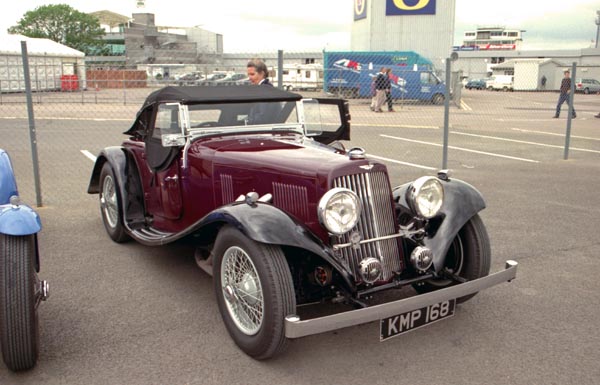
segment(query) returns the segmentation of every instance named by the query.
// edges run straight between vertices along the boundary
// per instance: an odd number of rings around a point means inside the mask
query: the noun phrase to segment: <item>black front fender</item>
[[[465,224],[471,218],[486,207],[484,199],[481,193],[471,185],[463,181],[456,179],[452,179],[447,181],[441,180],[444,188],[444,202],[437,217],[429,222],[437,224],[423,240],[423,244],[433,251],[433,262],[435,270],[438,271],[443,267],[445,257],[449,247],[460,230]],[[409,183],[398,187],[393,191],[394,199],[407,210],[409,206],[406,201],[406,192],[411,184]]]
[[[214,222],[226,223],[234,226],[251,239],[261,243],[294,247],[306,250],[320,257],[338,271],[345,281],[348,290],[355,292],[355,287],[351,274],[334,256],[331,249],[322,243],[323,242],[301,223],[296,221],[280,209],[269,204],[259,202],[253,205],[245,203],[240,203],[222,207],[215,210],[202,220],[198,227],[202,227]]]

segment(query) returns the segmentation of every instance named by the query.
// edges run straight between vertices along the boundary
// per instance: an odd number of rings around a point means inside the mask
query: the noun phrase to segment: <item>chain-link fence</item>
[[[572,125],[582,129],[574,137],[570,154],[600,156],[600,139],[592,133],[593,115],[600,111],[598,97],[594,91],[575,94],[577,120],[567,119],[567,105],[563,105],[559,120],[554,118],[564,70],[574,71],[576,67],[551,61],[535,61],[507,63],[494,69],[489,79],[481,79],[478,86],[461,71],[452,69],[452,61],[443,69],[414,52],[323,52],[318,55],[278,51],[262,53],[224,55],[212,63],[188,64],[145,64],[129,67],[117,62],[85,65],[46,58],[12,57],[0,62],[0,147],[8,151],[15,165],[20,192],[29,202],[36,202],[36,190],[40,190],[45,206],[72,194],[85,194],[85,186],[73,186],[73,190],[65,191],[64,184],[54,182],[68,178],[85,181],[91,171],[91,158],[106,146],[119,145],[147,95],[160,87],[210,86],[219,84],[234,85],[247,83],[246,66],[249,59],[259,57],[265,59],[273,85],[310,97],[342,97],[350,101],[354,137],[349,145],[362,146],[376,158],[423,169],[473,167],[475,161],[490,167],[506,162],[538,162],[542,159],[567,158]],[[39,153],[40,188],[36,189],[32,152],[35,147]],[[28,60],[31,90],[29,109],[24,65]],[[573,73],[572,91],[577,92],[582,77]],[[586,69],[584,78],[593,76],[595,69]],[[466,154],[478,154],[479,158],[465,159]]]

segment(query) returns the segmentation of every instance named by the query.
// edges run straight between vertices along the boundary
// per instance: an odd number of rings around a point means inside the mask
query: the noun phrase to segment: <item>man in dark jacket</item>
[[[571,84],[570,71],[566,70],[564,73],[564,77],[561,82],[559,99],[556,108],[556,112],[554,118],[559,118],[560,113],[562,104],[565,102],[570,105],[569,96],[570,96]],[[576,119],[576,112],[574,106],[572,108],[572,117]]]

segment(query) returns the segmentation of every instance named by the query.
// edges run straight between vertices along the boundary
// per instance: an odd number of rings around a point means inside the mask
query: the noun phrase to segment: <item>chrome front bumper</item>
[[[302,321],[297,315],[290,315],[285,318],[285,334],[287,338],[297,338],[330,331],[383,319],[418,309],[444,301],[469,295],[504,282],[509,282],[515,278],[518,264],[516,261],[508,260],[505,266],[505,270],[474,280],[459,284],[443,289],[424,294],[416,295],[412,297],[370,307]]]

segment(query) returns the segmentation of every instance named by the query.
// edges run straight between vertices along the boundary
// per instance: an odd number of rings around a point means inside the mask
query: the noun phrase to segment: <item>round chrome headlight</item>
[[[351,190],[343,188],[335,188],[328,191],[321,199],[318,206],[318,216],[321,223],[328,231],[334,234],[339,235],[347,232],[354,228],[360,216],[361,206],[357,195]]]
[[[439,211],[443,203],[444,193],[443,187],[441,183],[436,177],[424,176],[413,182],[411,187],[407,191],[407,201],[415,213],[420,217],[428,219],[434,217]]]

